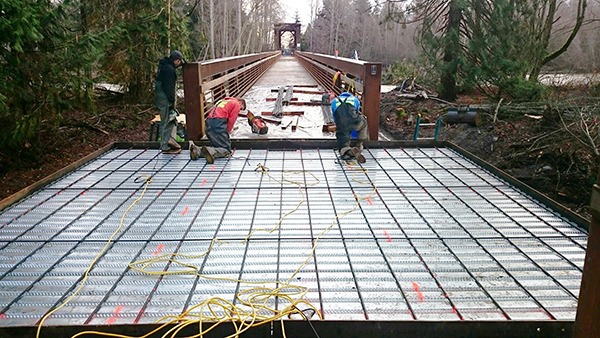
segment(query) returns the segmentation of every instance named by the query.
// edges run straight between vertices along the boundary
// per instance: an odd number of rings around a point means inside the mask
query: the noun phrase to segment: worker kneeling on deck
[[[367,159],[362,155],[363,143],[368,138],[367,123],[366,117],[360,111],[360,102],[357,97],[346,91],[332,101],[331,105],[334,121],[336,124],[336,132],[337,144],[342,160],[349,160],[355,159],[360,163],[365,163]],[[350,147],[351,138],[351,134],[353,130],[357,131],[358,137],[357,147]]]
[[[231,156],[231,147],[230,134],[237,119],[240,111],[246,109],[246,103],[244,99],[239,98],[227,97],[217,102],[213,108],[209,112],[206,121],[206,134],[211,146],[206,146],[198,147],[191,140],[189,143],[190,157],[193,161],[201,157],[205,157],[207,162],[211,164],[214,163],[214,159],[220,157],[227,157]]]

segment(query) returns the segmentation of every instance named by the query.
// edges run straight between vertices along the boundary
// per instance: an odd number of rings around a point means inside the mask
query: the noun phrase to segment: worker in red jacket
[[[244,99],[231,97],[226,97],[216,103],[214,107],[209,112],[206,121],[206,134],[211,146],[206,146],[198,147],[191,141],[189,142],[190,157],[193,161],[201,157],[205,157],[208,164],[214,163],[214,159],[220,157],[227,157],[231,156],[231,149],[230,134],[241,110],[246,110],[246,103]]]

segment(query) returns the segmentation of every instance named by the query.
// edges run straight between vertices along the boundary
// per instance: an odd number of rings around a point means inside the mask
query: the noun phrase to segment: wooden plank
[[[309,101],[299,101],[292,99],[292,101],[287,105],[302,106],[320,106],[321,104],[321,100]],[[272,98],[268,98],[265,100],[269,101],[273,101],[276,99]]]
[[[284,111],[286,112],[282,112],[281,116],[299,116],[304,115],[304,111]],[[263,116],[273,116],[273,112],[265,111],[260,113]]]
[[[321,91],[314,91],[302,90],[294,89],[294,93],[308,94],[321,95],[324,93]]]
[[[266,98],[267,103],[268,102],[272,102],[277,100],[279,98]],[[292,98],[291,101],[298,101],[298,98]]]
[[[322,131],[325,132],[335,132],[336,130],[336,126],[333,122],[332,124],[324,124],[322,128]]]
[[[262,118],[265,122],[272,123],[278,125],[280,125],[282,121],[281,118],[272,117],[268,116],[263,116]]]

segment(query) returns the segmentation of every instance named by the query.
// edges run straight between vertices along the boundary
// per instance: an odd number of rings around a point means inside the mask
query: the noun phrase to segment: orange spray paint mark
[[[420,287],[418,283],[414,282],[412,282],[412,285],[414,290],[417,294],[417,296],[420,302],[423,302],[424,300],[424,296],[420,291]]]
[[[204,186],[206,184],[207,180],[208,179],[204,179],[201,184],[201,186]]]
[[[384,231],[384,234],[387,239],[387,242],[392,242],[392,238],[385,229]]]
[[[158,245],[156,250],[155,250],[153,254],[156,255],[160,253],[164,247],[165,245],[163,244],[159,244],[161,245]]]
[[[117,307],[113,313],[113,316],[107,319],[107,324],[111,324],[115,323],[117,319],[119,316],[119,314],[123,308],[121,305]]]
[[[187,205],[182,212],[182,214],[181,212],[182,216],[184,216],[188,213],[189,209],[189,208]]]

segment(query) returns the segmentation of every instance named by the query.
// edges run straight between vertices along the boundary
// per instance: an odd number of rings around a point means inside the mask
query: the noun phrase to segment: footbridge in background
[[[329,132],[319,134],[325,123],[321,107],[323,93],[339,94],[341,89],[333,85],[333,75],[340,71],[343,82],[354,88],[361,102],[363,112],[369,121],[369,135],[371,140],[379,140],[379,111],[381,80],[381,64],[306,52],[295,52],[293,56],[282,56],[282,52],[270,52],[245,56],[222,59],[206,62],[184,64],[183,75],[186,119],[188,136],[190,140],[200,140],[204,137],[205,116],[215,102],[227,96],[244,97],[248,103],[249,110],[262,115],[271,123],[277,125],[267,137],[276,138],[329,138],[333,135]],[[293,95],[286,104],[281,116],[289,116],[284,121],[277,119],[268,119],[268,114],[272,112],[279,88],[293,87]],[[282,127],[287,128],[290,120],[301,127],[306,133],[293,134],[298,128],[290,128],[287,133],[282,131]],[[234,134],[232,138],[252,136],[247,133]]]
[[[581,337],[594,337],[598,311],[600,241],[596,219],[600,204],[596,187],[592,204],[594,215],[591,225],[567,209],[455,145],[433,141],[405,142],[384,139],[378,128],[381,64],[302,52],[286,57],[277,51],[183,65],[185,113],[189,139],[205,144],[205,115],[219,99],[228,96],[245,97],[249,109],[268,120],[269,132],[264,135],[252,134],[245,117],[238,118],[232,137],[234,156],[211,163],[190,159],[188,148],[178,155],[161,154],[156,142],[114,143],[0,202],[0,337],[142,336],[165,337],[202,336],[287,337],[570,337],[574,331]],[[370,141],[366,143],[364,164],[339,160],[323,94],[340,93],[331,80],[337,71],[356,89],[369,122]],[[289,93],[284,104],[278,101],[282,90]]]

